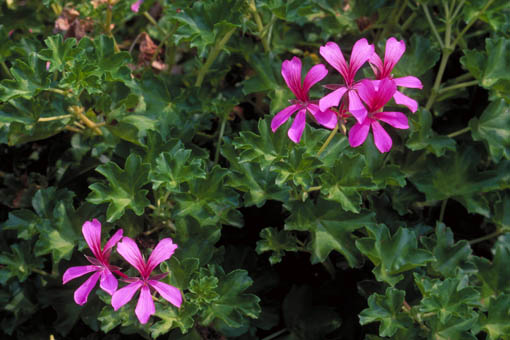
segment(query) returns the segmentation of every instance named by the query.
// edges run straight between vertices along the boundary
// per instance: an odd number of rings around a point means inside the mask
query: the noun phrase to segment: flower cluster
[[[422,83],[418,78],[411,76],[393,78],[391,72],[406,50],[405,42],[392,37],[387,40],[384,58],[384,62],[375,52],[374,46],[368,43],[364,38],[357,41],[352,48],[349,64],[345,59],[339,46],[333,42],[329,42],[320,47],[320,55],[343,77],[343,83],[325,85],[331,92],[319,100],[310,100],[308,93],[311,87],[326,77],[328,71],[323,64],[313,66],[306,75],[301,83],[301,60],[295,57],[282,63],[282,75],[287,85],[296,97],[290,105],[275,115],[271,124],[273,132],[288,120],[293,113],[298,112],[288,132],[289,138],[297,144],[300,140],[305,126],[306,114],[308,111],[316,122],[329,129],[336,128],[339,118],[344,124],[349,118],[354,117],[354,124],[349,131],[349,142],[352,147],[357,147],[364,143],[371,129],[376,147],[382,153],[390,151],[392,144],[392,139],[379,122],[383,122],[399,129],[409,129],[407,117],[401,112],[388,112],[382,111],[384,106],[393,98],[396,104],[404,105],[414,113],[418,106],[417,102],[398,91],[397,87],[415,88],[422,89]],[[374,79],[355,80],[356,73],[368,61],[374,73]]]
[[[101,225],[98,219],[83,223],[82,233],[94,257],[84,255],[91,265],[71,267],[67,269],[63,276],[63,285],[71,280],[89,273],[94,273],[74,292],[74,299],[77,304],[82,305],[86,303],[88,296],[100,279],[100,288],[112,296],[112,306],[116,311],[131,300],[136,292],[140,291],[135,313],[140,323],[145,324],[156,311],[151,293],[151,288],[161,295],[166,300],[178,308],[182,303],[182,296],[179,289],[161,281],[168,273],[151,275],[155,268],[161,263],[169,259],[177,248],[170,238],[160,240],[146,262],[135,241],[128,237],[123,237],[123,230],[119,229],[101,249]],[[111,251],[117,245],[117,252],[140,273],[140,277],[129,277],[120,271],[120,267],[112,266],[109,262]],[[129,284],[118,290],[118,281],[114,274],[118,275],[123,281]]]

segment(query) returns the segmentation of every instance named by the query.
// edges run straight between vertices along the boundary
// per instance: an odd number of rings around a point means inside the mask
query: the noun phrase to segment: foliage
[[[510,3],[503,0],[450,1],[216,0],[144,0],[136,13],[132,1],[0,1],[0,237],[0,316],[3,336],[15,339],[288,339],[510,339]],[[68,268],[86,265],[92,254],[81,232],[84,221],[101,220],[106,240],[118,229],[138,243],[146,260],[160,239],[171,238],[178,247],[172,257],[155,268],[153,280],[178,288],[184,300],[178,309],[159,294],[153,294],[155,309],[147,324],[141,324],[134,313],[139,295],[115,312],[110,294],[95,286],[83,307],[74,303],[73,292],[87,279],[81,276],[63,286],[62,277]],[[421,85],[397,90],[419,104],[413,114],[396,97],[368,115],[370,122],[354,121],[349,98],[367,87],[360,79],[373,79],[385,72],[389,73],[373,85],[373,94],[400,77],[417,77]],[[381,70],[367,53],[362,68],[343,79],[324,52],[336,42],[348,62],[354,45],[366,40],[387,65]],[[325,123],[313,109],[326,94],[352,80],[344,99],[327,114],[339,124]],[[131,277],[139,275],[123,261],[115,246],[111,254],[111,268]],[[379,112],[400,113],[406,123],[391,131]],[[401,60],[388,52],[388,43],[406,43]],[[381,146],[376,120],[387,130],[391,150]],[[308,72],[322,82],[303,91],[301,80]],[[275,127],[275,117],[291,105],[297,109]],[[296,123],[300,109],[309,110],[303,126]],[[303,129],[299,138],[289,139],[288,132]],[[372,133],[360,134],[363,122]],[[303,70],[288,69],[299,61]],[[119,277],[120,288],[129,284]],[[287,82],[289,74],[300,81]]]

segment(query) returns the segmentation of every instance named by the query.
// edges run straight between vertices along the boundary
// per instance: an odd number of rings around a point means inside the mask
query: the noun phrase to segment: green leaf
[[[278,174],[276,181],[276,184],[280,185],[292,181],[295,186],[301,186],[305,188],[311,186],[313,183],[313,172],[322,165],[322,162],[314,156],[307,155],[305,150],[301,149],[292,149],[288,157],[283,161],[273,163],[272,170]]]
[[[237,151],[241,151],[239,158],[241,162],[257,161],[260,165],[262,169],[264,169],[275,162],[283,159],[288,153],[292,142],[288,138],[283,126],[274,133],[271,131],[270,124],[271,119],[269,117],[259,121],[258,124],[259,135],[249,131],[240,132],[240,136],[234,139],[233,144]]]
[[[238,328],[246,326],[248,322],[247,317],[254,319],[258,317],[261,310],[259,304],[260,299],[256,296],[252,294],[245,293],[245,290],[251,286],[253,282],[246,270],[237,269],[225,275],[222,269],[216,268],[213,273],[218,279],[218,285],[216,289],[217,297],[209,304],[203,306],[204,309],[200,312],[202,324],[208,325],[216,320],[220,320],[230,327],[234,328]]]
[[[167,304],[155,303],[156,309],[154,316],[158,317],[161,319],[153,324],[150,329],[151,336],[155,339],[161,335],[166,334],[173,329],[179,327],[182,333],[186,333],[194,324],[193,316],[198,312],[198,307],[195,305],[190,303],[184,302],[180,308],[169,307]]]
[[[414,115],[410,117],[410,135],[406,144],[408,148],[414,151],[425,149],[427,152],[432,153],[438,157],[443,156],[447,150],[456,151],[456,143],[454,139],[436,134],[432,128],[432,124],[433,118],[429,111],[424,108],[420,108]]]
[[[358,267],[362,265],[363,261],[361,254],[355,246],[356,237],[353,232],[365,226],[369,226],[374,224],[374,213],[370,213],[354,214],[349,212],[345,212],[338,203],[319,199],[315,204],[309,200],[305,202],[292,202],[285,206],[291,212],[291,216],[286,220],[285,226],[285,230],[291,230],[308,231],[311,235],[311,240],[308,246],[312,254],[311,261],[313,264],[324,261],[332,250],[336,250],[346,257],[347,261],[351,267]]]
[[[174,195],[178,206],[174,209],[175,217],[179,218],[190,215],[198,219],[201,225],[214,225],[219,222],[225,224],[242,227],[242,217],[240,213],[236,208],[238,207],[238,194],[231,189],[225,187],[225,181],[229,171],[216,165],[209,171],[208,176],[204,179],[199,178],[189,183],[189,191]]]
[[[432,254],[428,251],[418,248],[415,232],[413,230],[405,228],[399,228],[395,235],[390,235],[390,232],[385,225],[372,225],[367,227],[369,237],[361,238],[356,241],[356,246],[364,255],[368,257],[375,267],[372,271],[378,281],[385,282],[393,286],[404,278],[402,273],[413,269],[417,267],[424,266],[429,262],[433,260]]]
[[[209,304],[218,299],[220,295],[215,291],[218,286],[218,278],[214,276],[200,276],[199,278],[191,280],[188,288],[190,292],[191,299],[195,302],[199,304]]]
[[[479,257],[475,257],[473,260],[478,269],[477,275],[482,282],[482,297],[495,296],[504,293],[510,293],[510,287],[507,282],[510,282],[510,266],[508,266],[508,258],[510,258],[510,234],[505,234],[500,236],[492,249],[493,257],[492,261]]]
[[[370,179],[367,175],[362,175],[365,168],[365,158],[358,154],[350,157],[346,155],[339,156],[333,166],[324,169],[324,173],[319,176],[319,184],[322,186],[321,191],[327,199],[340,203],[343,209],[355,213],[359,213],[361,208],[362,198],[360,192],[375,188]]]
[[[17,230],[17,237],[25,240],[29,240],[38,233],[38,225],[43,223],[39,217],[33,212],[30,210],[21,209],[23,210],[14,210],[8,214],[8,220],[2,225],[2,229],[7,230]]]
[[[205,2],[194,2],[191,8],[181,11],[172,17],[180,23],[175,35],[176,43],[184,41],[189,42],[191,47],[196,47],[200,57],[205,57],[207,48],[223,37],[223,36],[231,27],[238,27],[244,10],[247,6],[242,2],[231,0],[212,0]]]
[[[199,259],[199,262],[202,266],[208,264],[216,250],[214,246],[219,240],[221,235],[221,230],[220,226],[214,225],[202,225],[194,218],[190,216],[177,219],[175,223],[176,229],[177,231],[175,240],[179,247],[178,255],[180,260],[184,261],[189,258]]]
[[[173,152],[165,152],[160,154],[155,161],[155,167],[152,168],[150,175],[152,183],[153,189],[163,188],[167,191],[174,192],[179,192],[181,191],[180,187],[182,183],[191,181],[199,178],[204,179],[206,178],[206,174],[204,170],[203,162],[199,159],[195,158],[190,158],[191,154],[191,150],[183,149],[179,149]]]
[[[455,243],[453,232],[442,223],[438,222],[435,229],[435,237],[422,237],[421,240],[425,247],[432,252],[436,260],[431,263],[432,268],[444,277],[449,277],[456,276],[458,269],[469,272],[474,272],[476,269],[470,259],[472,252],[472,250],[469,244],[466,240],[461,240]]]
[[[496,37],[485,39],[485,53],[479,51],[467,50],[464,51],[464,56],[460,58],[461,63],[475,78],[479,80],[482,87],[493,90],[498,94],[508,99],[510,98],[510,92],[509,88],[510,82],[510,40],[503,37]]]
[[[5,79],[0,82],[0,101],[7,101],[18,97],[22,97],[26,99],[30,99],[42,91],[49,87],[48,73],[45,68],[45,63],[34,54],[29,56],[28,63],[20,59],[16,60],[10,70],[11,73],[14,79]]]
[[[414,273],[415,281],[423,296],[419,306],[420,313],[433,313],[438,317],[441,324],[446,324],[451,317],[470,318],[474,308],[481,307],[480,300],[480,294],[474,287],[464,287],[465,283],[460,278],[449,278],[443,281],[437,280],[433,280],[425,276]]]
[[[43,268],[44,258],[38,257],[34,257],[31,246],[29,242],[20,242],[10,246],[12,252],[0,252],[0,264],[2,265],[0,268],[0,284],[5,285],[10,278],[17,277],[19,282],[24,282],[32,272],[32,269],[39,269]]]
[[[480,161],[480,153],[475,149],[471,147],[467,147],[455,153],[451,153],[444,157],[440,158],[428,158],[425,168],[420,171],[410,178],[411,182],[422,192],[426,195],[427,201],[437,201],[452,198],[464,205],[469,212],[481,214],[488,217],[490,213],[488,203],[481,193],[502,189],[509,180],[510,176],[508,170],[510,163],[507,161],[501,162],[496,169],[480,172],[477,171],[477,166]]]
[[[362,310],[359,316],[361,325],[363,325],[374,322],[380,322],[379,331],[379,336],[392,336],[400,329],[405,329],[412,326],[412,320],[407,313],[402,312],[402,308],[405,296],[405,291],[399,290],[388,286],[384,295],[382,295],[375,293],[368,298],[368,308]]]
[[[405,52],[402,57],[396,65],[394,70],[395,72],[395,77],[412,75],[418,77],[424,74],[436,64],[441,54],[439,48],[435,45],[433,45],[429,39],[418,34],[413,34]]]
[[[487,316],[481,313],[478,329],[485,331],[488,335],[488,340],[507,339],[510,332],[510,325],[508,321],[510,317],[510,295],[504,294],[490,299],[489,307]]]
[[[94,204],[109,203],[107,211],[107,221],[110,222],[117,220],[123,215],[125,210],[129,209],[133,210],[135,214],[139,216],[143,214],[145,208],[151,203],[146,197],[148,190],[142,188],[148,181],[149,165],[142,163],[141,157],[131,153],[126,160],[124,170],[116,164],[112,162],[97,167],[96,171],[106,177],[108,184],[102,183],[94,183],[88,187],[93,191],[88,196],[87,200]]]
[[[169,284],[179,288],[182,291],[188,289],[191,278],[197,271],[199,266],[199,258],[184,258],[181,262],[176,256],[172,256],[168,261],[163,262],[160,266],[162,272],[166,272],[170,273],[168,277],[164,279],[168,281]],[[181,250],[178,251],[181,253]]]
[[[499,99],[490,103],[479,118],[474,118],[470,120],[469,125],[471,129],[473,139],[477,141],[483,141],[487,147],[494,161],[498,163],[501,158],[510,159],[510,105],[506,103],[503,99]]]
[[[429,324],[431,330],[430,332],[432,339],[465,340],[476,340],[476,337],[469,331],[476,322],[479,314],[474,311],[467,317],[462,318],[453,316],[448,319],[446,323],[441,323],[438,318],[433,317],[428,324]]]
[[[283,230],[278,230],[274,228],[263,228],[259,234],[261,238],[257,243],[256,250],[257,254],[261,254],[265,252],[272,251],[271,255],[269,259],[270,264],[273,265],[280,262],[286,250],[287,251],[296,252],[298,249],[297,242],[297,238],[291,233],[287,231]]]
[[[32,203],[34,209],[39,216],[45,220],[38,226],[39,238],[35,244],[34,249],[35,255],[39,256],[47,254],[52,254],[54,264],[58,264],[63,259],[69,260],[72,254],[74,248],[82,238],[81,233],[81,226],[83,220],[74,209],[72,201],[74,194],[67,190],[58,190],[55,187],[39,190],[34,196]]]
[[[492,222],[501,230],[508,232],[510,231],[510,192],[506,191],[502,193],[501,197],[494,205],[494,212],[491,216]]]
[[[45,43],[48,48],[40,51],[39,56],[44,61],[50,62],[49,69],[50,72],[60,71],[61,73],[65,69],[67,65],[71,65],[75,57],[80,50],[76,48],[77,44],[75,38],[69,38],[64,40],[62,34],[51,36],[45,39]]]

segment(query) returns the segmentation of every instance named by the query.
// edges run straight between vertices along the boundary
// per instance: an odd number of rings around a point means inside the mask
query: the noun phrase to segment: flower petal
[[[123,229],[118,229],[115,234],[108,240],[103,249],[103,254],[107,253],[108,251],[109,250],[115,246],[121,239],[123,235]]]
[[[348,78],[349,74],[349,68],[341,51],[339,47],[336,43],[332,42],[327,42],[325,46],[320,46],[320,55],[334,68],[341,74],[346,82]]]
[[[411,76],[405,76],[407,77],[393,78],[393,80],[397,86],[400,86],[408,88],[415,88],[422,89],[423,87],[422,83],[421,82],[417,77]]]
[[[291,115],[301,107],[302,106],[298,104],[294,104],[294,105],[289,106],[279,112],[279,113],[274,116],[271,122],[271,128],[273,132],[273,133],[283,124],[289,119]]]
[[[311,113],[317,121],[320,124],[325,127],[329,129],[332,129],[336,127],[337,123],[337,114],[333,111],[332,110],[320,111],[319,107],[315,104],[308,104],[307,108]]]
[[[111,295],[117,290],[118,284],[117,280],[110,270],[108,268],[104,268],[101,274],[100,281],[100,285],[101,289]]]
[[[101,254],[101,224],[96,218],[91,221],[87,221],[83,224],[82,229],[82,233],[87,244],[96,258],[100,259],[102,258]]]
[[[145,262],[141,253],[135,241],[128,237],[123,237],[122,241],[118,243],[117,248],[117,252],[128,262],[134,267],[144,276],[150,274],[145,272],[146,266]]]
[[[182,303],[182,295],[179,289],[175,287],[159,281],[153,280],[149,280],[148,283],[166,300],[175,306],[179,308]]]
[[[148,273],[151,273],[159,264],[168,259],[173,255],[174,251],[178,248],[177,244],[174,244],[171,238],[165,238],[160,240],[152,252],[148,259],[146,269]]]
[[[319,100],[319,108],[321,111],[325,111],[331,107],[335,107],[338,106],[347,89],[346,87],[341,87],[336,90],[330,93]]]
[[[144,285],[141,290],[137,305],[135,309],[135,313],[137,317],[141,324],[145,324],[149,320],[150,316],[155,313],[155,306],[148,286]]]
[[[359,123],[363,122],[365,119],[367,115],[367,111],[360,99],[360,98],[355,90],[352,90],[348,92],[349,98],[349,112],[355,117],[358,122]]]
[[[373,112],[372,108],[376,105],[375,101],[377,94],[377,89],[379,85],[380,81],[373,81],[366,79],[364,79],[357,83],[355,87],[356,91],[359,96],[368,106],[370,111]]]
[[[376,79],[380,79],[384,78],[383,73],[382,73],[384,69],[382,60],[381,59],[378,54],[374,52],[370,58],[369,59],[369,63],[376,77]]]
[[[281,74],[290,90],[292,91],[297,98],[302,100],[306,100],[306,98],[303,98],[303,93],[301,89],[301,76],[302,64],[300,58],[294,57],[290,60],[285,60],[282,64]]]
[[[136,13],[138,13],[140,7],[144,0],[139,0],[137,1],[131,5],[131,10]]]
[[[323,79],[328,74],[328,70],[326,68],[323,64],[319,64],[314,66],[310,69],[305,77],[303,84],[302,92],[307,96],[309,91],[312,86]]]
[[[370,123],[369,119],[366,119],[362,124],[358,123],[353,126],[349,131],[349,144],[353,147],[357,147],[364,143],[368,135],[368,133],[370,129]]]
[[[97,272],[92,275],[76,290],[74,294],[74,298],[75,302],[79,305],[83,305],[87,302],[88,296],[96,284],[101,274],[100,272]]]
[[[393,37],[392,37],[387,40],[386,44],[384,62],[384,76],[390,76],[391,72],[394,67],[398,62],[402,56],[406,49],[405,43],[403,40],[399,41]]]
[[[353,82],[356,73],[363,65],[374,53],[374,46],[368,43],[368,42],[364,37],[355,43],[352,49],[349,65],[349,73],[350,81]]]
[[[399,129],[408,129],[409,127],[408,120],[406,116],[402,113],[400,112],[379,112],[375,114],[374,115],[374,119],[375,118],[386,123],[387,123],[392,126]]]
[[[85,266],[77,266],[68,268],[65,272],[63,276],[63,284],[65,284],[71,280],[76,279],[74,278],[80,277],[86,274],[94,271],[98,271],[99,269],[97,266],[89,265]]]
[[[393,96],[394,99],[397,104],[402,105],[403,105],[409,108],[413,113],[417,111],[418,105],[417,101],[405,95],[399,91],[396,91]]]
[[[390,136],[389,135],[380,124],[376,121],[372,121],[371,125],[373,134],[374,136],[374,141],[377,148],[381,153],[387,152],[391,149],[392,145],[392,140]]]
[[[111,302],[113,308],[116,311],[130,301],[136,292],[143,284],[142,280],[138,280],[118,290],[116,290],[112,297]]]
[[[382,107],[386,105],[388,101],[392,98],[397,89],[396,90],[396,85],[394,81],[388,78],[385,78],[380,81],[377,89],[377,93],[374,102],[374,106],[370,109],[374,112],[379,111]]]
[[[305,127],[306,119],[306,109],[301,109],[296,116],[289,130],[288,131],[288,137],[295,143],[299,143],[300,140]]]

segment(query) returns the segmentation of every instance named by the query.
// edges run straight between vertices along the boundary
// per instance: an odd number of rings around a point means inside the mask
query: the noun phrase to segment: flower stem
[[[495,0],[488,0],[484,7],[473,17],[472,17],[468,23],[464,28],[457,36],[452,45],[452,47],[455,47],[459,41],[469,29],[478,19],[488,8],[494,1]]]
[[[39,122],[46,122],[58,120],[63,119],[71,118],[72,116],[71,114],[67,114],[67,115],[56,116],[48,117],[41,117],[36,121]]]
[[[12,76],[5,62],[6,61],[1,61],[0,64],[4,72],[7,77],[12,78]]]
[[[454,132],[447,135],[447,137],[452,138],[465,133],[469,131],[470,131],[470,127],[468,127],[470,126],[466,127],[460,130]]]
[[[269,336],[263,338],[262,340],[270,340],[274,339],[283,334],[289,331],[285,328],[281,330],[269,335]]]
[[[442,49],[444,48],[444,44],[438,32],[436,27],[433,22],[429,12],[428,8],[426,4],[422,3],[422,5],[426,18],[430,25],[433,33],[437,40],[439,44]]]
[[[232,35],[236,29],[236,27],[234,27],[227,31],[223,37],[214,47],[207,58],[205,62],[200,69],[195,83],[195,87],[201,87],[203,81],[206,74],[213,63],[221,51]]]
[[[338,130],[338,122],[337,124],[334,129],[333,129],[325,142],[321,147],[318,152],[317,155],[318,156],[322,153],[331,141],[336,134]]]
[[[497,230],[487,235],[474,239],[469,241],[470,246],[471,245],[485,241],[501,235],[504,231],[500,229],[497,229]]]
[[[451,51],[450,50],[445,48],[443,51],[439,69],[437,74],[436,77],[433,88],[431,89],[431,93],[426,104],[425,108],[429,111],[430,109],[434,103],[438,93],[442,78],[443,75],[450,55],[451,55]]]
[[[266,53],[270,52],[270,48],[266,39],[263,38],[262,34],[264,30],[264,27],[260,16],[258,12],[256,7],[255,0],[251,0],[249,3],[249,9],[254,18],[255,21],[258,29],[259,39],[260,37],[263,46]]]
[[[440,210],[439,221],[442,222],[443,220],[446,207],[448,200],[449,199],[444,199],[442,202]]]
[[[439,94],[452,90],[463,88],[471,86],[478,85],[478,80],[471,80],[473,81],[469,81],[460,83],[446,87],[443,88],[439,90]]]
[[[39,274],[46,277],[50,277],[53,276],[49,273],[40,269],[36,268],[31,268],[32,272]]]
[[[409,26],[413,23],[417,15],[416,11],[415,13],[414,11],[406,20],[401,26],[401,31],[404,32],[406,31]]]
[[[215,155],[214,160],[214,164],[216,164],[218,163],[221,145],[222,140],[226,125],[227,117],[226,115],[225,115],[222,120],[220,128],[220,132],[218,136],[218,138]]]

